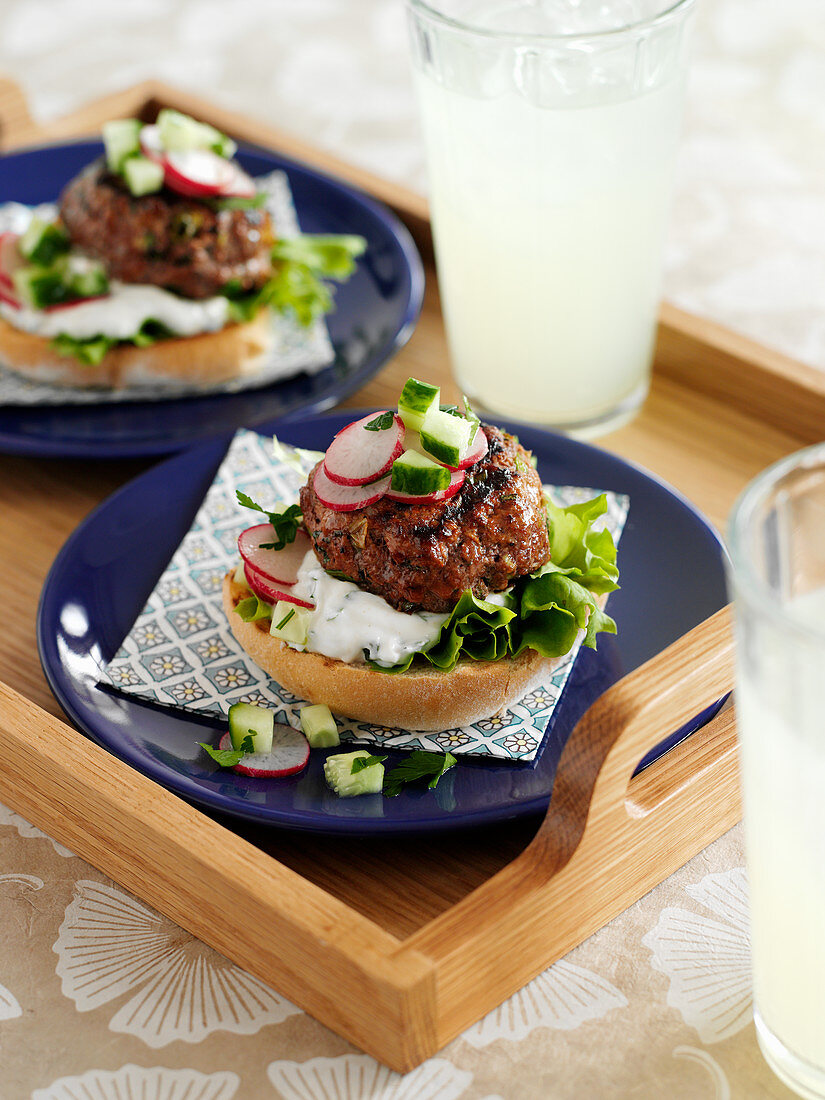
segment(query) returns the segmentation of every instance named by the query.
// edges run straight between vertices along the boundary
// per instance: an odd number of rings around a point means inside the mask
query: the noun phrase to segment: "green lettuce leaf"
[[[229,299],[229,314],[231,319],[240,322],[250,321],[261,307],[266,306],[278,312],[293,314],[301,325],[308,327],[319,317],[331,311],[333,307],[332,294],[324,279],[344,281],[355,271],[355,259],[365,251],[366,242],[363,238],[352,235],[316,235],[306,234],[292,239],[277,241],[271,252],[275,274],[257,293],[239,294],[229,285],[224,292]]]
[[[101,335],[84,338],[78,338],[65,334],[59,334],[51,342],[51,347],[61,355],[74,358],[87,365],[99,365],[108,351],[119,344],[130,344],[140,347],[147,347],[161,340],[169,338],[174,335],[167,327],[152,319],[147,319],[133,336],[125,339],[112,338]]]
[[[253,622],[263,619],[272,619],[272,607],[267,603],[261,600],[254,594],[251,596],[239,601],[235,608],[235,612],[239,615],[244,622]]]

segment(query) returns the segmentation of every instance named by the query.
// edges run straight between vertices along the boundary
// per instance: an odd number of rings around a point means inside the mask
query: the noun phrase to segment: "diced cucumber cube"
[[[66,267],[65,280],[72,295],[80,298],[99,296],[107,293],[109,289],[109,280],[103,265],[95,261],[88,260],[84,257],[70,256]]]
[[[309,609],[304,609],[289,601],[280,600],[273,608],[270,634],[282,640],[288,644],[302,646],[306,644],[310,617]]]
[[[265,754],[271,752],[274,732],[274,712],[267,708],[240,702],[230,706],[228,714],[230,739],[235,750],[242,750],[246,737],[251,737],[252,752]]]
[[[102,133],[107,165],[110,171],[120,173],[124,162],[127,158],[140,152],[140,132],[142,124],[139,119],[131,118],[108,121],[102,126]]]
[[[210,125],[200,122],[189,116],[172,109],[164,109],[158,113],[157,123],[160,139],[167,152],[175,152],[199,149],[209,149],[221,156],[231,159],[237,147],[231,139]]]
[[[66,284],[63,274],[59,270],[34,266],[26,266],[16,270],[12,275],[13,284],[18,297],[26,304],[36,309],[40,309],[67,301],[73,296]]]
[[[21,255],[33,264],[43,267],[48,267],[60,256],[68,252],[70,247],[70,241],[65,229],[53,222],[48,222],[38,217],[33,217],[20,239],[18,246]]]
[[[164,169],[160,164],[142,155],[136,155],[124,160],[122,167],[122,173],[126,183],[132,195],[138,196],[159,191],[163,187],[164,177]]]
[[[341,743],[336,722],[330,710],[325,704],[304,706],[300,712],[301,727],[309,743],[311,748],[335,747]]]
[[[468,452],[477,425],[465,419],[456,417],[432,405],[425,415],[420,431],[420,439],[424,450],[439,461],[456,468]]]
[[[384,779],[384,766],[380,760],[354,773],[352,769],[355,759],[372,759],[371,754],[365,750],[358,751],[328,757],[324,765],[324,772],[327,783],[339,797],[351,797],[367,794],[381,793]]]
[[[411,377],[406,381],[399,398],[398,407],[399,413],[406,427],[415,431],[419,431],[425,414],[431,407],[438,407],[440,392],[439,388]]]
[[[448,487],[451,479],[450,470],[417,451],[407,450],[392,464],[391,487],[395,491],[420,496],[428,495]]]
[[[241,559],[238,564],[233,575],[233,579],[235,583],[248,589],[248,583],[246,579],[245,564],[243,560]]]

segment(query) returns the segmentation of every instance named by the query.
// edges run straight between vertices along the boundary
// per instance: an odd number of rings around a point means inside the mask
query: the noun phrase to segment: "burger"
[[[145,125],[136,119],[118,119],[103,126],[105,155],[87,166],[61,193],[55,217],[32,216],[21,232],[0,234],[0,363],[37,381],[68,386],[129,387],[169,383],[210,386],[258,374],[272,350],[274,313],[291,314],[306,326],[333,306],[326,278],[346,279],[365,243],[355,236],[305,236],[282,240],[266,206],[266,197],[234,158],[235,144],[223,133],[176,111],[162,110],[155,124]]]
[[[594,648],[597,632],[617,629],[602,607],[607,594],[617,587],[616,549],[611,535],[596,522],[607,509],[604,496],[563,509],[546,494],[531,457],[515,436],[479,420],[466,402],[463,410],[440,403],[439,388],[409,378],[395,409],[359,418],[337,434],[300,491],[299,501],[244,530],[239,536],[240,563],[224,579],[223,602],[234,636],[254,661],[280,685],[301,698],[363,722],[411,730],[437,730],[465,726],[507,708],[547,677],[579,640]],[[241,504],[266,511],[241,492]]]

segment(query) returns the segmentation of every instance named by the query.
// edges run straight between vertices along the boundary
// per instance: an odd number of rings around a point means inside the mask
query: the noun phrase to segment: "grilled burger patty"
[[[322,566],[331,571],[340,571],[399,610],[450,611],[466,588],[478,596],[504,590],[516,577],[533,572],[548,560],[549,548],[541,482],[527,454],[514,437],[493,426],[482,425],[489,444],[487,456],[470,468],[460,492],[442,506],[401,504],[386,497],[357,512],[334,512],[320,502],[313,488],[313,473],[299,495],[304,522]]]
[[[110,173],[102,159],[92,163],[66,187],[59,200],[60,215],[75,246],[103,262],[110,277],[129,283],[155,284],[193,299],[210,297],[221,291],[229,283],[244,293],[260,288],[271,275],[270,250],[274,242],[270,215],[263,209],[217,209],[205,202],[179,196],[167,190],[137,197],[133,196],[120,178]]]

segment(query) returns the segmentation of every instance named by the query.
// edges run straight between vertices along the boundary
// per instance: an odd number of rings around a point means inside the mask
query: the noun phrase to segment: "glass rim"
[[[489,29],[476,25],[469,21],[448,15],[438,9],[433,0],[405,0],[410,11],[425,15],[443,26],[479,37],[501,42],[527,42],[542,44],[567,44],[595,39],[604,40],[651,28],[668,21],[682,12],[693,7],[696,0],[672,0],[657,14],[630,22],[618,27],[601,30],[558,33],[532,33],[520,31],[506,31]]]
[[[818,627],[802,621],[780,604],[775,592],[754,567],[752,557],[745,544],[758,508],[764,503],[768,496],[787,475],[795,470],[813,469],[818,465],[825,467],[825,441],[794,452],[776,461],[761,472],[740,492],[733,505],[728,518],[725,541],[727,546],[729,566],[736,596],[746,598],[749,603],[758,603],[761,613],[783,627],[809,640],[825,641],[825,625]]]

